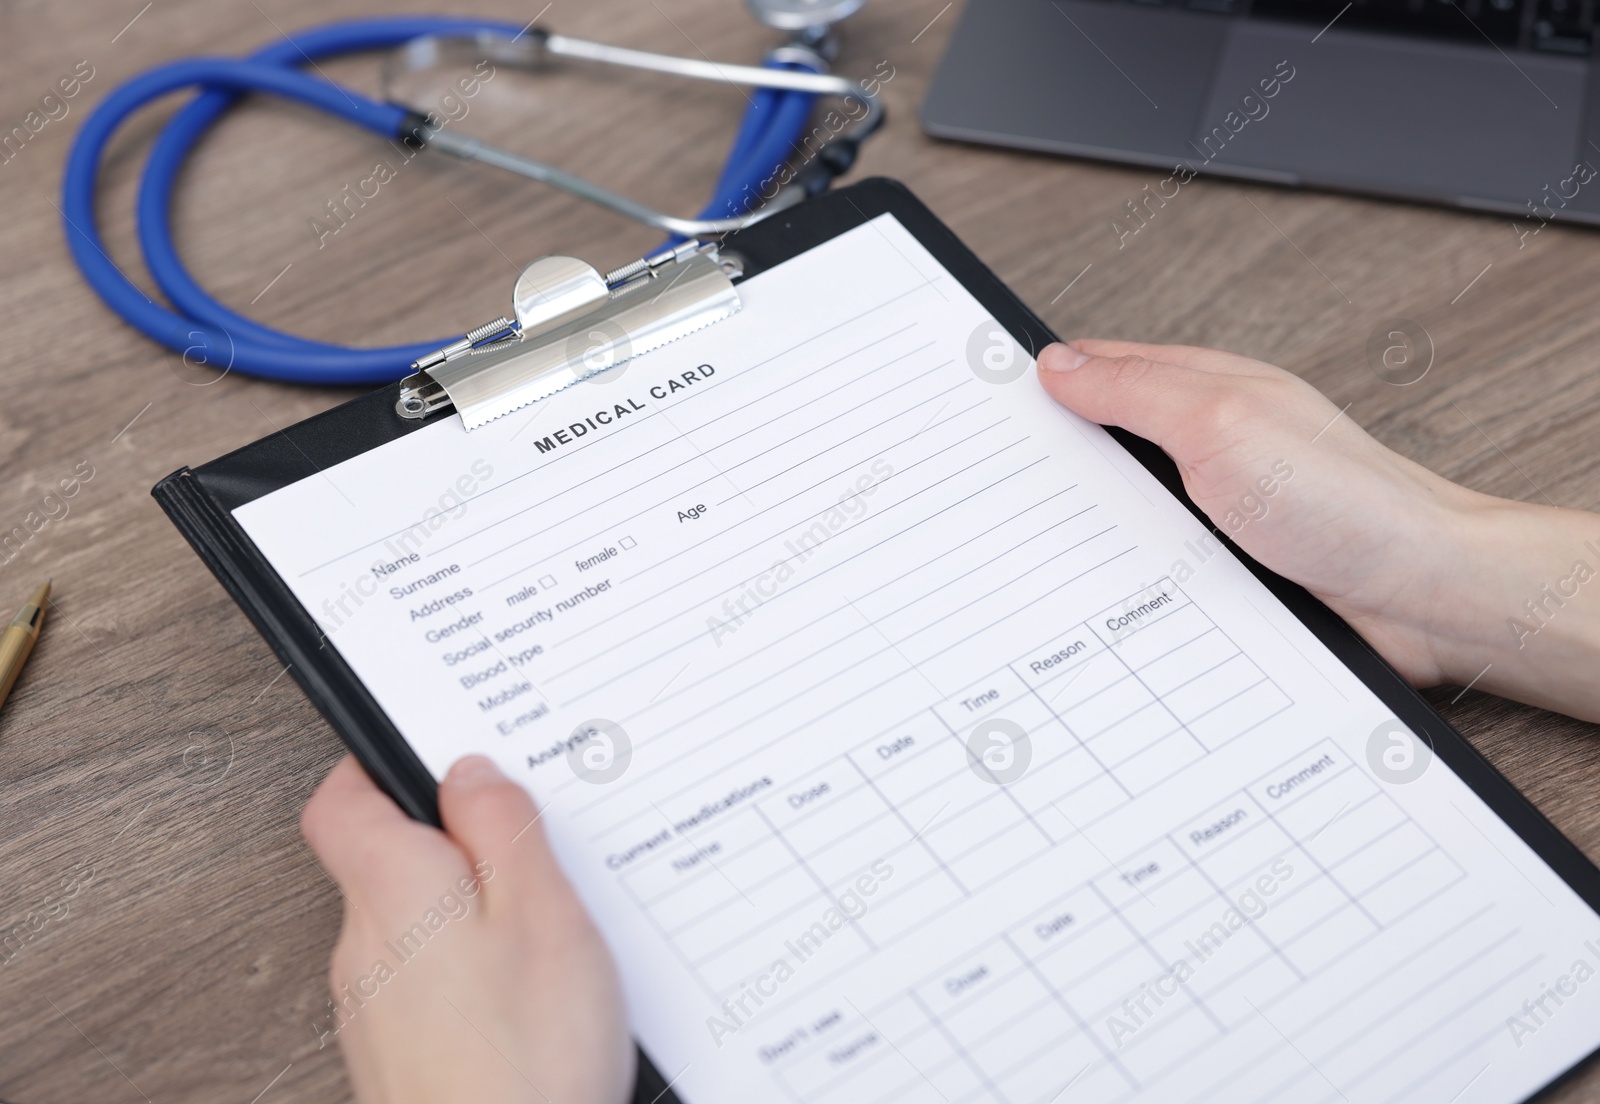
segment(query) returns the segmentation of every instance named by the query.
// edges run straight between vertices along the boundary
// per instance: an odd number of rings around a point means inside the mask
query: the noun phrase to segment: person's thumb
[[[1039,380],[1046,391],[1063,406],[1096,423],[1118,426],[1159,445],[1181,462],[1186,456],[1189,432],[1216,397],[1220,379],[1215,375],[1135,355],[1112,357],[1093,355],[1072,344],[1055,343],[1042,350],[1037,359]]]
[[[466,852],[482,885],[490,909],[496,900],[548,901],[553,894],[570,894],[570,888],[551,851],[543,829],[541,813],[526,790],[499,770],[492,760],[477,754],[456,761],[439,786],[439,808],[446,833]]]

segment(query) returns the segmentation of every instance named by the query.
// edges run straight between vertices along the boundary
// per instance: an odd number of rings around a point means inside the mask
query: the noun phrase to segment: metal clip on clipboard
[[[738,312],[742,303],[732,281],[743,273],[739,263],[712,244],[690,241],[634,262],[603,276],[589,264],[571,257],[551,256],[534,261],[523,270],[513,290],[513,317],[503,317],[469,332],[465,337],[412,363],[412,374],[402,379],[396,409],[402,417],[418,420],[453,405],[469,431]]]

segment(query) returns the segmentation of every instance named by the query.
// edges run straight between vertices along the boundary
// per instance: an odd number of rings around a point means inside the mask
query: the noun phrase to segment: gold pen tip
[[[39,586],[29,600],[29,605],[39,606],[43,606],[47,600],[51,592],[53,583],[53,576]]]

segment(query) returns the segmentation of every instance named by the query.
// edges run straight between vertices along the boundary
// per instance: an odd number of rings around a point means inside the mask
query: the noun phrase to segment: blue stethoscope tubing
[[[395,47],[420,37],[521,36],[524,28],[504,22],[431,16],[350,20],[297,32],[242,59],[202,57],[171,62],[137,76],[113,90],[86,120],[73,142],[62,182],[62,215],[69,248],[84,277],[107,304],[132,326],[196,364],[287,382],[333,385],[375,385],[400,379],[413,361],[455,339],[362,350],[300,338],[258,323],[217,301],[194,280],[179,256],[173,238],[170,213],[175,182],[189,153],[208,129],[245,94],[264,92],[312,106],[391,140],[407,137],[420,120],[409,109],[375,100],[301,71],[299,66],[334,55]],[[156,303],[122,273],[107,253],[95,212],[96,187],[103,154],[114,133],[131,114],[158,98],[195,85],[203,91],[172,117],[155,140],[141,178],[136,208],[138,236],[150,274],[175,310]],[[808,92],[761,88],[754,91],[703,219],[743,214],[760,187],[787,158],[810,116],[815,96]]]

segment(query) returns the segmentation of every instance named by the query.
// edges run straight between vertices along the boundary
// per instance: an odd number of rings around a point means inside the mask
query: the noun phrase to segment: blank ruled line
[[[788,680],[793,678],[796,670],[808,660],[829,653],[837,644],[877,626],[876,622],[884,619],[878,618],[842,635],[812,654],[802,659],[788,664],[764,677],[747,682],[736,691],[727,694],[713,702],[697,713],[679,719],[670,725],[655,729],[651,741],[664,737],[753,692],[761,689],[774,680]],[[905,641],[896,641],[884,634],[885,645],[864,656],[847,660],[846,669],[890,653],[899,651],[899,645]],[[990,594],[1013,584],[1046,564],[1104,534],[1107,530],[1088,537],[1065,549],[1013,579]],[[1042,536],[1048,529],[1032,536],[992,558],[988,563],[992,563]],[[945,588],[941,585],[899,608],[904,610],[940,593]],[[809,687],[802,695],[835,680],[841,672],[836,670],[829,672],[825,678]],[[1052,529],[1071,519],[1065,519],[1048,528]],[[914,669],[916,664],[907,664]]]
[[[599,502],[590,505],[557,523],[535,533],[512,542],[474,561],[466,566],[474,566],[526,541],[558,527],[598,507],[619,497],[633,493],[646,484],[670,471],[683,466],[698,459],[708,459],[709,454],[716,451],[728,442],[711,446],[703,449],[696,445],[688,439],[688,434],[678,430],[675,424],[663,412],[662,417],[666,420],[668,425],[673,426],[674,434],[665,444],[678,443],[686,443],[695,451],[695,455],[688,457],[680,463],[641,482],[631,484],[619,493]],[[828,424],[824,422],[812,426],[790,438],[775,445],[761,453],[756,454],[728,467],[719,469],[710,477],[687,488],[683,488],[673,494],[678,495],[724,478],[731,472],[749,463],[775,448],[785,447]],[[878,393],[843,412],[835,417],[842,417],[871,404],[900,388],[936,372],[942,365],[929,369],[900,384],[892,386],[885,391]],[[518,511],[487,526],[475,533],[462,538],[462,540],[470,539],[479,533],[486,532],[491,529],[550,501],[577,488],[570,488],[557,495]],[[615,466],[586,480],[583,485],[585,487],[592,486],[597,479],[634,461],[629,460]],[[433,555],[440,553],[462,542],[457,540],[451,544],[442,546],[428,554]],[[867,372],[862,378],[870,376],[873,372]],[[779,418],[775,418],[770,420],[775,422]],[[663,501],[670,501],[670,498]]]
[[[467,500],[471,503],[501,492],[531,475],[540,474],[548,477],[557,465],[568,462],[596,446],[617,441],[622,433],[655,418],[659,412],[651,410],[637,421],[625,423],[607,435],[564,451],[553,459],[520,474]],[[821,372],[833,367],[874,346],[915,328],[914,322],[878,338],[797,379],[770,389],[689,430],[694,433],[717,421],[740,413],[760,402],[816,376]],[[614,467],[578,482],[558,493],[505,517],[503,521],[569,493],[579,490],[590,480],[640,459],[659,448],[680,442],[681,438],[673,436],[646,452],[633,456]],[[376,538],[302,572],[299,577],[303,578],[363,550],[415,529],[424,522],[421,518],[416,522]],[[767,362],[763,360],[723,382],[714,383],[708,388],[698,389],[673,404],[674,411],[680,409],[692,401],[734,385],[750,376],[750,370]],[[892,299],[865,313],[869,314],[896,300]]]
[[[835,325],[814,333],[801,341],[750,366],[750,370],[764,366],[792,353],[809,344],[873,314],[922,290],[927,285],[919,284],[891,297],[861,313]]]
[[[912,356],[933,347],[934,343],[929,342],[856,375],[844,386],[830,388],[819,395],[797,405],[785,408],[782,412],[766,421],[753,426],[707,449],[708,454],[725,448],[750,435],[756,433],[817,403],[847,395],[850,389],[860,385],[863,381]],[[881,392],[875,399],[909,384],[950,364],[951,360],[945,360],[932,368],[890,388],[888,392]],[[834,421],[858,408],[853,407],[841,413],[829,416],[826,421]],[[701,433],[706,426],[698,426],[686,432],[691,433]]]
[[[850,352],[765,392],[757,398],[709,419],[691,428],[688,432],[699,433],[726,418],[731,417],[803,383],[818,381],[823,373],[868,350],[914,328],[913,324],[891,332]],[[813,402],[841,393],[848,387],[912,354],[929,348],[934,342],[929,342],[853,377],[842,384],[831,385],[820,395],[799,406],[786,408],[784,412],[768,422],[762,423],[762,427]],[[729,439],[730,442],[750,433],[752,428]],[[743,373],[739,378],[747,378]]]
[[[719,770],[724,772],[761,755],[799,733],[863,699],[882,692],[890,685],[913,673],[901,667],[888,677],[863,691],[814,714],[803,723],[741,754],[719,762]],[[1104,559],[1031,599],[1021,607],[1014,609],[925,657],[924,663],[956,649],[982,633],[994,628],[1023,610],[1135,551],[1138,546],[1130,546]],[[727,737],[746,730],[748,719],[658,764],[657,769],[663,771],[684,760],[703,755],[707,748]],[[622,790],[599,795],[577,811],[577,815],[589,814],[620,795]],[[702,779],[681,786],[662,797],[663,802],[671,801],[703,785]],[[592,838],[600,838],[628,825],[622,823],[611,826]]]
[[[940,583],[912,600],[874,618],[875,621],[882,621],[897,615],[930,598],[935,597],[954,583],[990,566],[1006,556],[1029,544],[1055,529],[1097,508],[1097,504],[1090,504],[1077,512],[1059,520],[964,572]],[[1052,559],[1112,530],[1116,526],[1110,526],[1055,554]],[[1023,576],[1018,576],[1013,582]]]
[[[774,640],[705,676],[680,688],[671,695],[651,702],[651,706],[662,705],[698,686],[725,676],[731,670],[795,639],[808,630],[849,609],[848,604],[837,607],[795,628],[784,637]],[[954,546],[863,593],[864,597],[903,580],[958,550],[974,542],[1073,489],[1069,487],[1053,493]],[[625,670],[620,671],[604,682],[584,691],[562,707],[568,706],[667,657],[679,654],[686,645],[704,634],[698,631],[688,640],[679,641]],[[625,722],[643,714],[648,707],[621,719]],[[790,591],[768,600],[777,601]]]
[[[697,548],[720,541],[729,533],[791,502],[860,467],[861,461],[854,461],[793,493],[787,497],[744,517],[721,529],[643,568],[629,579],[635,578]],[[881,486],[948,451],[1007,422],[1009,418],[1002,418],[896,472],[876,485]],[[485,587],[489,589],[508,579],[535,569],[537,565],[582,545],[591,544],[600,539],[600,534],[584,538],[546,556]],[[986,398],[940,423],[952,422],[991,401]],[[608,527],[611,531],[663,504],[658,503]],[[884,449],[889,452],[919,435],[920,431]],[[713,476],[702,482],[712,482],[721,477]]]
[[[784,505],[799,497],[859,468],[864,461],[857,460],[781,500],[748,516],[718,532],[677,551],[645,567],[623,581],[628,582],[662,566],[678,557],[710,543],[719,541],[722,537],[750,521]],[[895,472],[874,485],[880,487],[916,468],[966,443],[1007,423],[1008,417],[991,423]],[[952,423],[987,404],[990,400],[986,398],[938,423],[942,425]],[[881,450],[880,455],[890,452],[914,440],[930,427],[925,427]],[[800,519],[798,524],[802,524],[813,516],[808,514]],[[775,539],[781,532],[768,538]],[[784,557],[784,562],[795,557]],[[797,523],[791,521],[790,528]]]
[[[1115,523],[1075,544],[1053,555],[1044,561],[1013,579],[939,617],[902,638],[902,643],[922,634],[952,617],[993,596],[1069,552],[1074,550],[1082,544],[1115,531],[1118,527]]]
[[[1417,1087],[1436,1077],[1451,1066],[1470,1056],[1480,1055],[1486,1043],[1507,1029],[1503,1024],[1498,1024],[1472,1039],[1386,1100],[1383,1104],[1403,1104],[1417,1099],[1415,1092]],[[1468,1089],[1480,1079],[1491,1065],[1485,1064],[1463,1087],[1447,1100],[1443,1104],[1457,1104]]]
[[[565,647],[574,640],[599,628],[729,563],[746,553],[761,547],[790,529],[785,528],[701,570],[654,591],[646,598],[593,622],[558,642],[558,646]],[[884,517],[892,510],[922,494],[1024,443],[1027,438],[1021,438],[983,456],[934,484],[862,521],[857,526],[865,526]]]
[[[746,490],[753,490],[785,475],[826,454],[899,419],[910,412],[975,382],[969,379],[960,381],[956,384],[903,409],[888,418],[865,428],[826,447],[764,479],[750,485]],[[742,466],[792,442],[783,442],[759,453],[735,467]],[[802,437],[828,427],[826,423],[809,428]],[[949,365],[950,360],[923,375],[929,374]],[[733,499],[726,499],[717,505],[724,505]]]
[[[663,449],[685,443],[681,437],[674,434],[646,450],[633,454],[629,458],[586,477],[581,484],[564,489],[505,515],[478,530],[473,531],[445,544],[433,546],[427,553],[430,557],[441,554],[504,524],[568,495],[590,486],[600,479],[634,463],[641,461]],[[688,456],[674,464],[661,469],[647,479],[630,485],[630,490],[637,490],[652,481],[693,462],[699,458],[698,454]],[[654,413],[651,419],[662,417]]]
[[[612,434],[578,446],[542,466],[523,473],[465,500],[466,506],[502,491],[530,475],[537,473],[547,474],[555,465],[572,460],[595,446],[616,441],[621,434],[655,419],[656,413],[652,411],[637,421],[620,425]],[[416,529],[427,522],[420,515],[417,521],[371,540],[301,572],[299,577],[304,578],[352,555]],[[535,505],[540,505],[578,489],[581,483],[568,488]],[[669,438],[654,448],[664,447],[677,441],[675,437]],[[642,457],[642,454],[622,462],[626,464]]]
[[[695,455],[641,482],[631,484],[612,496],[593,503],[561,520],[525,536],[519,538],[465,565],[469,567],[478,565],[501,554],[569,523],[577,518],[619,498],[632,495],[645,485],[666,474],[671,471],[684,466],[697,460],[708,460],[708,454],[715,451],[718,446],[703,450],[698,448],[684,436],[680,434],[672,439],[676,441],[682,441],[690,444],[691,448],[695,448]],[[607,525],[602,532],[612,530],[625,523],[675,500],[688,492],[699,488],[728,478],[729,474],[750,463],[774,449],[788,446],[801,439],[827,426],[825,422],[803,431],[795,436],[751,457],[747,458],[727,467],[718,468],[714,465],[715,470],[713,474],[687,487],[677,489],[666,498],[627,517]],[[886,391],[865,400],[843,413],[848,414],[870,405],[901,387],[917,381],[939,370],[937,366],[920,374],[912,379],[890,388]],[[561,550],[563,552],[580,545],[599,540],[601,534],[594,534],[583,538]],[[900,416],[897,414],[861,432],[865,433],[889,422]],[[513,575],[520,573],[535,564],[531,564],[517,570]],[[554,552],[542,558],[547,559],[562,553]],[[723,500],[722,504],[742,496],[736,495],[729,499]],[[493,526],[485,526],[485,531]],[[933,397],[939,397],[947,391]],[[928,398],[925,402],[933,400]],[[522,513],[527,511],[518,511]]]
[[[911,464],[898,472],[891,478],[896,478],[900,477],[921,464],[925,464],[932,459],[937,458],[948,451],[952,450],[952,448],[958,448],[958,446],[963,445],[974,438],[979,437],[983,434],[987,434],[988,431],[1004,425],[1007,420],[1002,418],[998,421],[983,427],[972,434],[969,434],[962,438],[957,442],[951,443],[935,453],[925,456],[914,464]],[[768,534],[767,538],[759,539],[755,544],[751,544],[738,552],[734,552],[734,554],[724,560],[721,560],[700,573],[697,574],[705,574],[709,571],[714,571],[715,569],[732,562],[746,553],[763,546],[766,542],[775,541],[781,536],[789,531],[790,525],[785,527],[775,533]],[[932,483],[921,490],[915,491],[911,494],[907,494],[906,498],[902,499],[898,502],[894,502],[894,506],[887,507],[879,512],[878,512],[877,517],[882,517],[893,509],[895,509],[911,499],[917,498],[918,494],[922,494],[926,491],[933,490],[934,486],[938,486],[941,483],[947,482],[947,480],[961,474],[972,467],[978,466],[983,461],[977,461],[973,464],[969,464],[956,472],[952,472],[952,474],[948,475],[937,482]],[[635,638],[641,637],[654,631],[668,622],[674,621],[686,611],[680,611],[680,613],[674,614],[657,622],[646,629],[641,629],[633,634]],[[571,674],[575,670],[577,670],[587,666],[587,661],[580,664],[574,664],[574,666],[568,667],[564,670],[558,670],[557,674],[554,675],[554,678],[561,678]],[[737,526],[728,526],[728,530],[715,534],[709,538],[704,539],[700,544],[707,544],[707,542],[717,541],[724,532],[733,530]],[[622,613],[627,613],[627,611],[633,610],[639,606],[644,604],[651,598],[646,598],[641,602],[635,603],[635,606],[629,606],[629,610],[620,611]],[[704,602],[704,597],[688,606],[688,610],[693,610],[703,602]],[[766,507],[767,510],[778,509],[778,506],[782,506],[782,502],[778,502],[778,504],[774,504],[774,506]],[[748,522],[756,517],[760,517],[760,514],[756,514],[748,518],[743,518]],[[737,583],[736,587],[746,586],[746,581],[742,581]],[[651,597],[659,597],[659,594],[664,594],[664,592],[659,592],[655,595],[651,595]],[[786,562],[795,557],[787,557],[783,559]],[[802,491],[791,498],[797,498],[798,494],[802,494],[806,491]],[[997,453],[990,454],[990,456],[998,456],[998,450]],[[961,502],[956,502],[951,506],[957,506]],[[949,420],[954,422],[954,418],[958,418],[959,414],[953,418]],[[980,491],[974,491],[974,495],[982,492]],[[630,579],[622,579],[622,582],[626,582]],[[997,480],[997,482],[1005,482],[1002,477],[1002,480]],[[679,555],[683,552],[676,552],[678,553],[673,555]],[[683,579],[683,582],[688,582],[688,579]],[[920,525],[921,521],[914,524],[916,525]],[[1005,447],[1007,448],[1011,448],[1011,444]],[[649,568],[645,568],[645,572],[651,569]],[[630,578],[637,578],[637,576],[630,576]],[[1013,442],[1013,445],[1015,445],[1020,442]],[[765,514],[766,510],[762,510],[763,514]],[[968,496],[968,498],[973,498],[973,496]],[[740,525],[745,522],[739,522]],[[650,565],[653,566],[659,566],[659,562],[658,565]],[[822,575],[827,573],[818,573]],[[986,457],[985,459],[990,459]]]
[[[1318,1055],[1325,1061],[1330,1060],[1357,1043],[1385,1021],[1402,1012],[1409,1006],[1460,975],[1460,971],[1472,966],[1517,936],[1521,932],[1512,930],[1486,944],[1464,959],[1452,956],[1443,971],[1433,974],[1429,980],[1417,984],[1410,997],[1401,1003],[1385,1002],[1383,1015],[1367,1019],[1360,1028]],[[1376,983],[1347,997],[1338,1004],[1323,1010],[1319,1015],[1302,1026],[1302,1030],[1307,1031],[1326,1021],[1349,1004],[1370,994],[1377,987]],[[1439,937],[1437,943],[1462,930],[1489,911],[1492,906],[1486,906]]]
[[[1029,465],[1011,473],[976,491],[960,499],[909,525],[900,531],[870,545],[860,551],[791,588],[790,593],[798,588],[825,576],[830,572],[839,568],[861,556],[873,551],[876,547],[893,540],[918,527],[940,516],[1015,476],[1033,465]],[[916,498],[955,477],[1014,446],[1016,442],[976,462],[917,491],[882,511],[876,516],[881,517],[893,509]],[[631,634],[636,639],[644,636],[692,611],[703,603],[705,598],[692,603],[687,607],[676,612],[648,627],[638,630]],[[697,574],[702,575],[719,567],[743,554],[767,542],[763,541],[750,546],[726,560],[717,563]],[[589,660],[574,665],[555,674],[551,679],[559,679],[576,671],[583,669],[589,665]],[[765,539],[769,541],[782,535],[783,530],[774,536]],[[641,602],[636,605],[645,604]],[[624,613],[630,611],[620,611]]]
[[[554,523],[520,538],[463,565],[467,568],[475,567],[529,541],[546,534],[620,498],[632,496],[654,482],[704,459],[703,454],[697,451],[679,461],[661,469],[647,478],[631,483],[622,490],[606,498],[595,501]],[[473,539],[492,528],[552,501],[547,499],[499,520],[479,531],[465,536],[453,543],[430,550],[426,555],[430,557],[441,555],[460,544]],[[666,501],[670,501],[689,491],[724,478],[724,472],[718,471],[686,488],[675,489]],[[686,439],[675,435],[667,444],[687,444]],[[521,567],[513,574],[520,574],[539,561]],[[584,542],[599,539],[589,535]]]
[[[1352,1089],[1370,1079],[1391,1062],[1414,1049],[1422,1040],[1457,1021],[1464,1015],[1477,1010],[1481,1016],[1483,1002],[1494,993],[1508,984],[1524,976],[1545,958],[1542,952],[1526,960],[1520,965],[1458,1004],[1454,1008],[1432,1020],[1423,1030],[1402,1041],[1378,1060],[1371,1063],[1351,1077],[1346,1077],[1346,1082]],[[1505,1022],[1501,1014],[1502,1009],[1494,1008],[1492,1020],[1494,1028],[1484,1036],[1505,1031]]]

